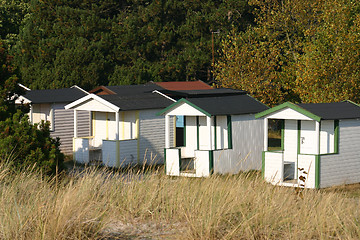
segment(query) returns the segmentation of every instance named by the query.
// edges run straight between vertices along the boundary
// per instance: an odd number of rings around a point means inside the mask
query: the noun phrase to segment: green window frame
[[[228,149],[232,149],[233,148],[232,139],[232,120],[231,115],[227,115],[227,120],[228,136]]]

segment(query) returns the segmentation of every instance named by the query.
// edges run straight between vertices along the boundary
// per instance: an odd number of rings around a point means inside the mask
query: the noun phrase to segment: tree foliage
[[[15,44],[18,39],[18,35],[21,28],[24,22],[28,15],[29,1],[27,0],[0,0],[0,38],[6,45],[11,46]]]
[[[224,86],[240,88],[248,91],[263,102],[268,104],[273,105],[289,100],[297,102],[323,102],[338,101],[348,99],[355,101],[360,101],[359,93],[359,42],[360,38],[359,31],[359,3],[346,0],[299,1],[291,0],[253,0],[249,2],[255,7],[256,26],[248,28],[244,33],[232,32],[222,42],[221,57],[216,66],[216,79]]]
[[[233,27],[239,31],[246,29],[253,19],[250,13],[250,8],[245,0],[187,0],[183,1],[165,0],[129,0],[125,1],[105,0],[100,1],[90,0],[66,0],[62,1],[46,0],[32,0],[29,9],[30,14],[20,32],[19,42],[16,47],[16,61],[19,67],[24,83],[33,88],[49,88],[68,87],[75,84],[88,89],[98,85],[138,84],[150,81],[211,80],[212,46],[211,31],[220,30],[220,34],[226,33]],[[219,42],[219,37],[215,36],[215,49]]]
[[[39,125],[31,125],[28,118],[22,110],[15,106],[16,96],[22,95],[22,89],[17,85],[18,79],[14,72],[15,68],[12,64],[12,57],[8,55],[6,48],[0,40],[0,128],[0,161],[8,160],[10,164],[15,170],[20,170],[35,165],[36,168],[41,170],[45,173],[55,173],[56,166],[61,165],[64,157],[59,148],[60,144],[58,139],[53,139],[50,135],[49,124],[43,123]]]
[[[55,139],[50,136],[49,123],[43,123],[34,125],[30,124],[27,115],[24,115],[21,111],[19,111],[4,121],[0,121],[0,160],[7,161],[14,170],[19,171],[30,167],[41,171],[46,174],[55,174],[58,166],[60,170],[64,159],[64,157],[59,148],[60,144],[59,139]]]

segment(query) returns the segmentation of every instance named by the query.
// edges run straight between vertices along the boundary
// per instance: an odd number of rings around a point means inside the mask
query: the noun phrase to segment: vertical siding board
[[[73,110],[68,110],[64,109],[65,103],[61,104],[54,104],[53,106],[54,112],[53,110],[54,127],[55,131],[52,131],[51,134],[52,137],[59,137],[61,142],[60,148],[63,153],[68,155],[72,154],[73,148],[73,143],[72,139],[74,135],[74,119]],[[78,111],[78,136],[81,137],[90,136],[90,112],[86,111]]]
[[[320,156],[320,162],[319,166],[320,170],[320,186],[321,188],[344,184],[348,184],[360,182],[360,147],[359,149],[360,141],[360,121],[356,119],[349,120],[340,120],[338,128],[339,128],[338,139],[339,154],[324,155]]]
[[[159,116],[155,115],[162,109],[153,109],[149,110],[143,110],[139,111],[139,116],[140,132],[139,136],[140,158],[140,163],[145,163],[143,162],[158,164],[164,162],[164,154],[163,149],[165,145],[165,119],[163,116]],[[173,140],[174,132],[174,121],[170,121],[170,146],[174,146],[174,138]]]
[[[243,171],[254,169],[260,170],[262,166],[262,154],[264,142],[263,140],[264,134],[264,128],[263,119],[255,119],[254,114],[249,114],[245,115],[231,115],[232,125],[232,142],[233,148],[229,149],[213,151],[214,155],[214,173],[218,173],[222,174],[227,173],[237,173],[242,170]]]

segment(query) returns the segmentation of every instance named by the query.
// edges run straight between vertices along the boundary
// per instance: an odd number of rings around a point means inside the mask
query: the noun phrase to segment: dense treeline
[[[298,1],[294,0],[139,0],[118,1],[114,0],[0,0],[0,37],[7,46],[14,57],[14,62],[23,83],[32,88],[52,88],[67,87],[76,84],[88,90],[98,85],[136,84],[152,81],[212,80],[212,32],[221,32],[213,34],[216,64],[214,74],[219,85],[229,87],[245,89],[262,101],[271,105],[277,104],[288,100],[302,102],[324,102],[348,99],[359,102],[360,72],[360,5],[359,1],[343,0]]]
[[[245,0],[187,0],[183,1],[169,0],[130,0],[126,1],[108,0],[42,0],[0,0],[4,5],[0,9],[0,22],[5,26],[0,34],[2,38],[10,36],[13,44],[11,49],[22,78],[22,82],[31,88],[52,88],[67,87],[76,84],[87,89],[100,85],[136,84],[151,81],[172,81],[199,80],[210,81],[212,77],[212,32],[220,32],[214,36],[214,49],[218,48],[221,36],[229,32],[233,27],[237,31],[244,31],[253,21],[250,7]]]
[[[224,86],[238,88],[247,90],[257,98],[267,104],[274,105],[285,101],[306,102],[323,102],[340,101],[349,99],[360,103],[360,2],[347,0],[321,0],[317,1],[309,0],[298,1],[294,0],[250,0],[248,4],[253,5],[256,24],[244,32],[233,31],[222,43],[222,53],[221,58],[216,67],[216,79]]]

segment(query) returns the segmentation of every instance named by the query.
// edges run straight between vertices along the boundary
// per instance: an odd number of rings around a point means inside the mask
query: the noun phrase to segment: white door
[[[297,120],[285,120],[284,139],[284,161],[289,162],[296,162],[297,158],[297,154],[298,130]]]
[[[292,179],[296,178],[297,161],[298,147],[298,124],[297,120],[285,120],[284,137],[284,156],[283,177],[285,178]]]

